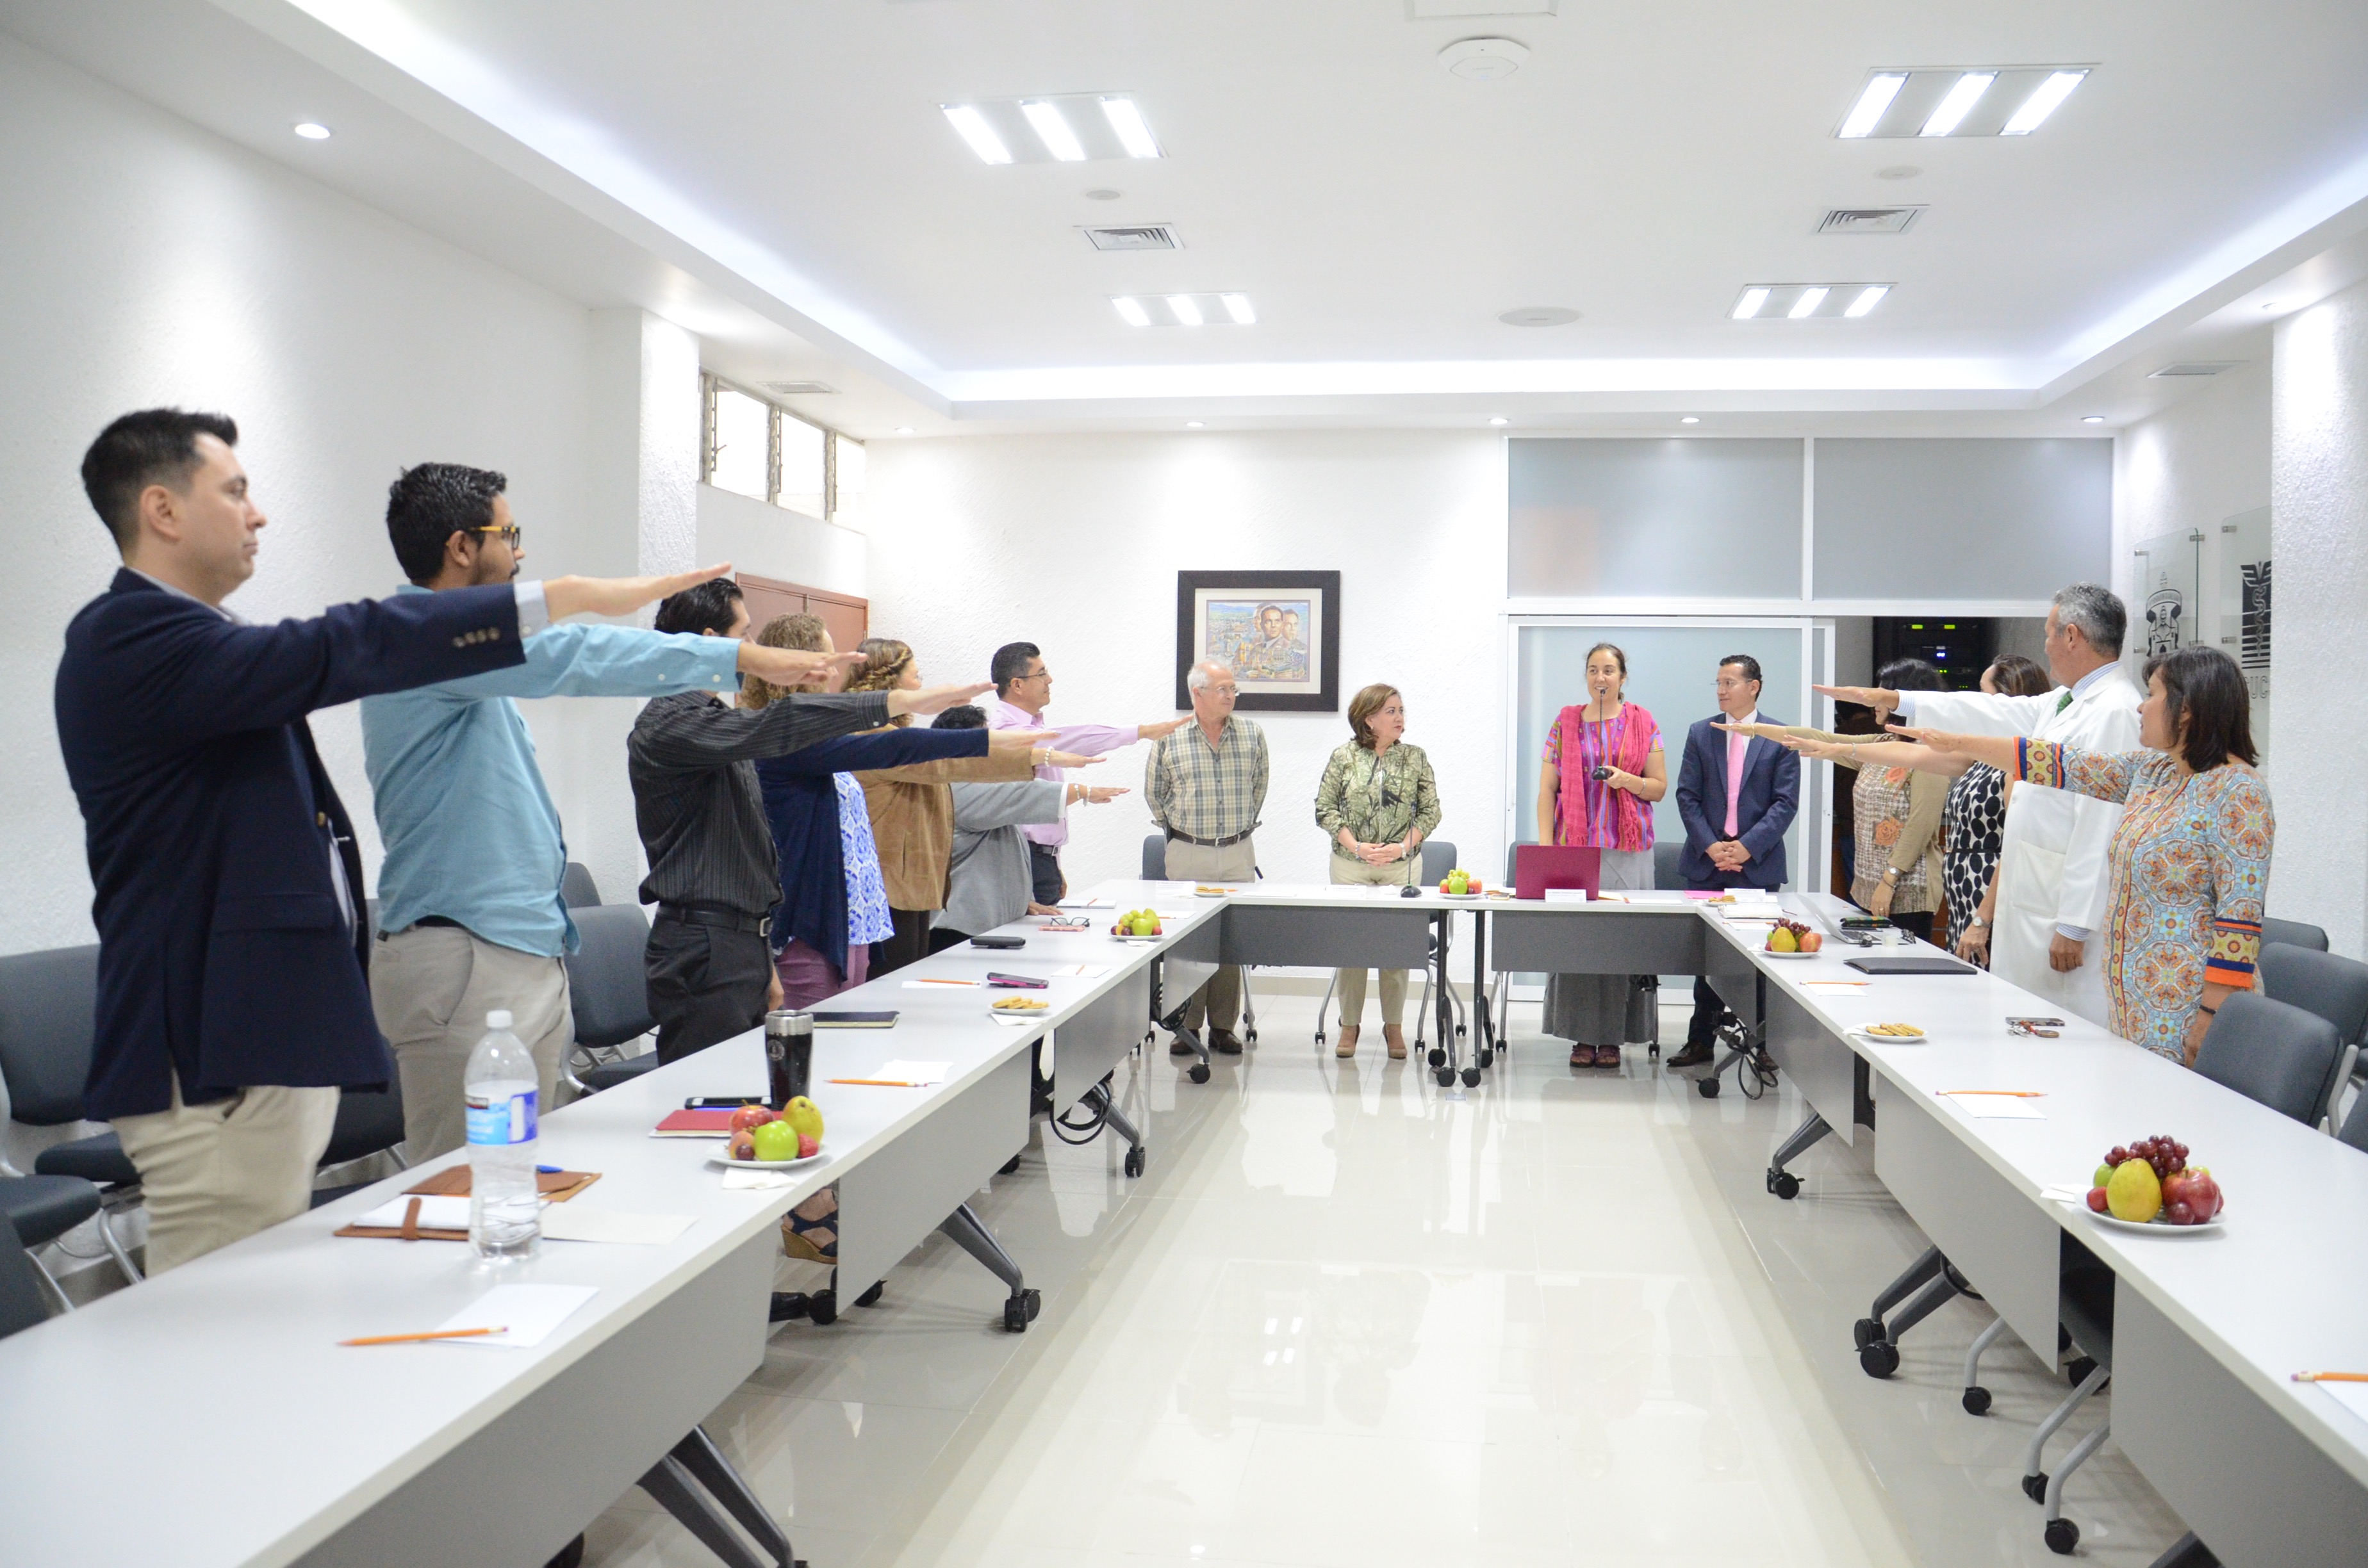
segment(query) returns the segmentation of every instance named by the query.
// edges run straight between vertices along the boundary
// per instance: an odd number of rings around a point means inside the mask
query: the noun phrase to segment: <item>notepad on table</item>
[[[529,1347],[541,1344],[566,1319],[598,1293],[596,1287],[547,1284],[511,1284],[494,1288],[437,1327],[440,1333],[467,1328],[500,1326],[507,1332],[474,1338],[445,1340],[433,1343],[478,1347]]]
[[[2368,1384],[2353,1382],[2321,1381],[2315,1385],[2361,1420],[2368,1422]]]
[[[722,1138],[729,1135],[731,1119],[737,1110],[734,1107],[707,1109],[679,1109],[668,1113],[653,1131],[652,1135],[657,1137],[697,1137]]]
[[[1075,963],[1053,966],[1047,972],[1053,977],[1069,977],[1089,979],[1099,979],[1110,971],[1108,965]]]
[[[1970,1117],[1981,1119],[2045,1119],[2044,1113],[2030,1099],[2008,1093],[1956,1092],[1944,1095]]]
[[[385,1202],[352,1221],[355,1226],[375,1229],[401,1229],[405,1223],[406,1214],[413,1202],[419,1205],[416,1225],[422,1231],[467,1231],[470,1221],[471,1199],[466,1196],[418,1196],[404,1195]]]
[[[911,1086],[931,1086],[944,1083],[950,1072],[951,1062],[942,1061],[919,1061],[900,1059],[887,1062],[862,1075],[869,1081]]]
[[[675,1241],[696,1221],[692,1215],[632,1213],[583,1208],[575,1205],[546,1205],[541,1216],[541,1233],[547,1240],[644,1245],[663,1245]]]

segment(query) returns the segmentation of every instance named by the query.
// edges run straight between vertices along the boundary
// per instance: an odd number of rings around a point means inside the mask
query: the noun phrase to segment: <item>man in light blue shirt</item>
[[[507,1009],[539,1065],[539,1102],[549,1108],[574,1035],[564,958],[580,944],[560,892],[567,857],[558,815],[540,773],[531,735],[513,699],[565,696],[657,697],[692,690],[735,691],[742,672],[792,686],[832,664],[825,656],[739,641],[596,624],[551,625],[521,609],[527,659],[518,666],[362,701],[365,759],[385,853],[379,881],[379,927],[370,971],[373,1008],[399,1064],[409,1157],[417,1162],[464,1142],[462,1082],[467,1060],[491,1010]],[[414,594],[509,582],[524,556],[501,474],[451,464],[424,464],[405,472],[390,489],[388,532]]]

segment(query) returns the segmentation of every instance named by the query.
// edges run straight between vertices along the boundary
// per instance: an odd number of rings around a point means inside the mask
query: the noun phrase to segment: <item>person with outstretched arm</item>
[[[91,443],[81,466],[85,493],[123,557],[110,587],[74,617],[55,681],[55,721],[66,770],[83,813],[100,951],[86,1115],[111,1122],[141,1178],[148,1211],[147,1271],[169,1270],[305,1210],[342,1088],[381,1091],[394,1074],[370,1003],[362,865],[348,816],[312,740],[308,713],[359,699],[520,665],[525,636],[570,613],[621,614],[713,573],[611,581],[564,577],[337,606],[314,618],[253,626],[223,607],[254,571],[266,518],[237,456],[237,426],[222,415],[153,408],[117,418]]]

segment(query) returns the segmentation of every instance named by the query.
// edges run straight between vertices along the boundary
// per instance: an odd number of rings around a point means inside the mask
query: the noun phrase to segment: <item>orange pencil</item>
[[[864,1078],[835,1078],[827,1081],[834,1085],[847,1085],[876,1086],[917,1087],[927,1085],[904,1080],[882,1080]]]
[[[1975,1095],[2009,1097],[2046,1097],[2044,1092],[2029,1091],[1973,1090],[1936,1091],[1941,1096],[1971,1096]]]
[[[358,1338],[338,1342],[341,1346],[362,1346],[410,1343],[503,1334],[508,1332],[506,1326],[478,1327]]]
[[[2336,1381],[2350,1382],[2368,1382],[2368,1373],[2340,1372],[2297,1372],[2292,1375],[2292,1381],[2302,1382]]]

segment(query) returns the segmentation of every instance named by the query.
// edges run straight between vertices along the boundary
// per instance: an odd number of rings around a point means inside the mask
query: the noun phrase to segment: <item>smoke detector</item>
[[[1516,73],[1530,55],[1528,47],[1515,40],[1498,37],[1469,38],[1447,45],[1439,54],[1440,64],[1452,74],[1467,81],[1485,82],[1501,80]]]

